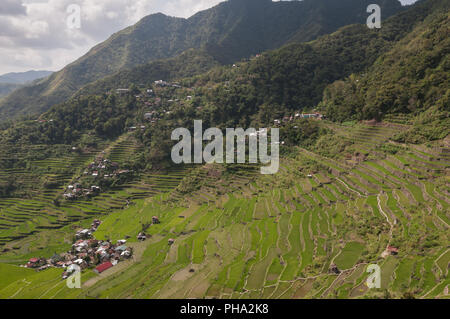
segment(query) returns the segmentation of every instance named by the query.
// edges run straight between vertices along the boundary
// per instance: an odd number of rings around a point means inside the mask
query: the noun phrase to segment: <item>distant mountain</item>
[[[39,79],[44,78],[54,73],[50,71],[27,71],[29,72],[13,73],[8,73],[0,76],[0,97],[3,97],[7,95],[26,84],[28,84],[34,81]]]
[[[145,17],[140,22],[113,35],[106,41],[96,46],[84,56],[47,79],[34,85],[18,90],[0,102],[0,118],[4,119],[26,114],[38,114],[71,97],[74,93],[87,84],[121,71],[154,61],[177,56],[189,49],[202,49],[215,60],[223,64],[231,63],[254,54],[280,47],[287,43],[297,41],[310,41],[322,35],[330,33],[345,25],[365,22],[368,15],[366,9],[373,0],[313,0],[273,2],[269,0],[229,0],[207,10],[200,12],[188,19],[169,17],[159,13]],[[383,19],[403,9],[398,0],[383,0],[378,2],[383,9]]]
[[[48,71],[35,71],[33,70],[31,71],[15,73],[8,73],[0,76],[0,83],[3,84],[5,83],[10,84],[25,84],[33,81],[39,79],[44,78],[52,74],[54,72]]]

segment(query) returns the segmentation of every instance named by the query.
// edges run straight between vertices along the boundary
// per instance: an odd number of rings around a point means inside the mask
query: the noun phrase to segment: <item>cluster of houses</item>
[[[94,177],[102,176],[105,177],[109,177],[117,173],[119,168],[119,164],[115,162],[113,162],[100,156],[96,158],[94,162],[90,163],[86,170],[85,170],[83,174],[86,175],[90,175]]]
[[[325,116],[317,112],[313,113],[297,113],[293,116],[285,116],[282,120],[278,119],[276,119],[274,120],[274,124],[279,125],[283,124],[281,123],[286,123],[291,122],[298,119],[316,119],[321,120],[325,118]]]
[[[175,82],[176,83],[170,83],[163,80],[158,80],[153,82],[155,86],[164,87],[170,87],[181,88],[181,86],[180,84]]]
[[[83,176],[92,176],[96,180],[103,179],[105,180],[112,179],[120,175],[127,174],[131,171],[125,170],[120,169],[119,164],[111,161],[100,156],[96,158],[94,162],[90,163],[86,170],[84,171]],[[88,188],[83,188],[82,183],[76,183],[68,186],[64,194],[64,198],[68,200],[73,200],[82,197],[89,197],[98,195],[102,189],[96,185],[92,185]]]
[[[80,183],[76,183],[73,185],[69,185],[66,190],[66,191],[63,196],[67,200],[73,200],[82,197],[89,197],[94,196],[100,193],[101,189],[99,186],[92,185],[89,189],[87,188],[83,188],[81,184]]]
[[[148,109],[143,116],[143,120],[148,123],[154,124],[158,121],[165,115],[169,115],[171,112],[167,110],[158,111],[153,108],[162,106],[162,97],[157,97],[153,89],[144,89],[144,93],[136,96],[137,99]],[[171,83],[163,80],[159,80],[154,82],[154,87],[158,87],[165,88],[167,87],[182,88],[180,84],[176,82]],[[146,125],[142,124],[137,125],[126,128],[131,132],[146,129]],[[120,88],[115,90],[117,94],[122,95],[131,94],[130,89],[122,89]],[[166,101],[169,103],[179,102],[179,99],[170,99]],[[190,101],[194,98],[191,94],[185,97],[187,101]],[[188,91],[193,91],[193,88],[187,88]]]
[[[126,240],[119,240],[115,245],[108,241],[101,241],[93,239],[93,234],[101,224],[101,220],[94,220],[90,229],[84,229],[77,232],[75,236],[76,240],[70,251],[60,254],[56,254],[49,259],[39,258],[31,258],[24,267],[36,269],[40,271],[53,267],[66,269],[61,277],[65,279],[69,277],[74,270],[74,265],[78,266],[80,270],[93,267],[94,272],[100,273],[114,266],[121,261],[131,258],[133,254],[132,248],[126,246]]]

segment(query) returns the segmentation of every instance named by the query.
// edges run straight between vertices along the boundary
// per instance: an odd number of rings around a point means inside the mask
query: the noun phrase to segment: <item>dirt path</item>
[[[394,225],[390,220],[387,213],[383,210],[381,206],[381,202],[380,197],[382,194],[380,194],[382,193],[378,194],[377,199],[378,208],[379,210],[386,219],[388,223],[390,226],[390,238],[392,238],[392,236]]]
[[[356,190],[354,190],[347,185],[347,183],[346,183],[340,179],[338,178],[336,178],[336,180],[343,184],[346,188],[352,192],[357,193],[359,196],[364,197],[366,197],[358,191]]]

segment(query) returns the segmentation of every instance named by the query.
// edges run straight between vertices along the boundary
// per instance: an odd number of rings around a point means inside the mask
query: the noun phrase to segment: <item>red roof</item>
[[[95,270],[99,273],[101,273],[114,266],[113,265],[111,262],[106,262],[96,267]]]
[[[398,253],[399,249],[398,251],[398,248],[392,246],[388,246],[388,248],[387,248],[389,252],[394,252]]]
[[[32,258],[28,261],[31,263],[36,263],[40,260],[37,258]]]

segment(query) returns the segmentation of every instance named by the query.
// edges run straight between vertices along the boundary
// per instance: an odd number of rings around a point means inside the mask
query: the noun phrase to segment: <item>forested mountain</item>
[[[213,68],[222,65],[204,50],[189,49],[176,57],[167,59],[163,59],[155,61],[129,69],[121,71],[91,83],[85,86],[75,93],[75,96],[99,94],[118,88],[127,88],[133,84],[140,86],[151,86],[155,81],[163,79],[169,80],[173,79],[189,77],[204,73]]]
[[[64,101],[85,85],[119,71],[160,59],[174,57],[191,48],[204,49],[216,60],[222,63],[230,63],[263,51],[277,48],[288,42],[313,40],[321,35],[335,31],[342,26],[354,23],[364,23],[367,17],[366,9],[371,0],[314,0],[273,2],[269,0],[229,0],[186,19],[169,17],[162,14],[155,14],[145,17],[135,25],[113,35],[106,41],[96,46],[84,56],[47,79],[35,85],[19,90],[0,103],[0,118],[4,119],[27,114],[36,114],[46,110],[51,106]],[[382,0],[383,19],[403,9],[398,0]]]
[[[295,111],[308,110],[318,106],[333,119],[340,121],[359,119],[372,119],[375,115],[364,107],[351,107],[361,99],[356,98],[352,101],[342,103],[338,94],[347,94],[345,90],[332,90],[333,86],[340,86],[340,80],[361,78],[367,73],[367,79],[377,79],[378,75],[370,75],[385,58],[396,55],[406,43],[421,42],[427,31],[441,36],[433,38],[433,46],[439,60],[433,60],[436,65],[421,64],[423,74],[435,74],[433,90],[420,101],[428,106],[434,105],[434,96],[445,96],[446,80],[445,72],[433,71],[446,68],[445,50],[447,38],[442,36],[447,25],[445,13],[447,2],[442,0],[429,0],[421,3],[385,21],[381,30],[370,30],[364,25],[351,25],[311,42],[290,44],[277,50],[265,53],[261,56],[233,66],[214,66],[219,63],[203,51],[190,50],[177,58],[154,62],[101,80],[79,92],[77,97],[53,108],[43,116],[56,122],[43,125],[37,133],[33,127],[16,125],[17,129],[7,130],[8,142],[27,141],[50,143],[73,143],[88,130],[94,130],[104,137],[120,135],[129,123],[140,122],[141,110],[133,96],[122,102],[105,94],[118,87],[127,87],[153,84],[153,79],[174,77],[178,74],[188,76],[200,72],[197,65],[205,65],[204,70],[213,67],[210,71],[193,77],[179,78],[183,86],[192,91],[181,93],[170,93],[180,98],[184,95],[194,95],[194,99],[188,103],[166,102],[164,109],[171,109],[172,113],[163,127],[150,128],[152,138],[161,139],[175,125],[188,125],[195,118],[204,120],[208,125],[221,127],[270,125],[275,117],[282,117]],[[396,86],[408,93],[409,86],[419,84],[416,78],[407,75],[413,73],[418,64],[412,63],[403,66],[408,81],[397,82]],[[409,99],[403,99],[402,105],[392,104],[392,108],[379,108],[380,118],[388,113],[408,111]],[[428,61],[426,49],[416,45],[417,50],[424,50],[423,59]],[[382,93],[382,84],[371,88]],[[337,92],[333,100],[330,92]],[[438,136],[444,134],[445,126]],[[167,100],[176,98],[167,95]]]
[[[440,9],[435,9],[417,28],[402,39],[389,51],[382,55],[370,66],[366,72],[355,74],[343,80],[335,82],[326,89],[322,105],[331,119],[341,121],[351,119],[382,119],[385,115],[402,113],[418,115],[425,112],[421,120],[421,124],[428,124],[426,129],[424,125],[416,132],[423,136],[417,140],[405,137],[410,142],[423,142],[427,140],[444,138],[448,133],[450,125],[449,119],[450,103],[450,81],[449,77],[450,67],[450,39],[449,35],[450,17],[450,6],[449,2],[430,1],[424,4],[431,8],[432,3],[440,5]]]

